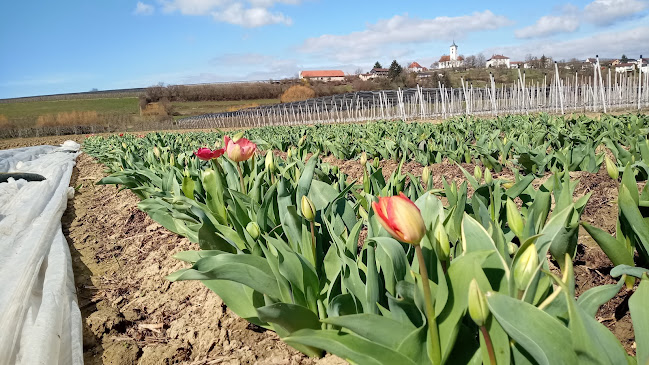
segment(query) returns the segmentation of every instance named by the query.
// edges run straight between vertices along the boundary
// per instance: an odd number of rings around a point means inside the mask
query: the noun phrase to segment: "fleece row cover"
[[[36,173],[46,178],[42,181],[29,181],[11,178],[0,185],[0,364],[83,364],[82,323],[76,295],[70,251],[62,231],[61,219],[67,205],[68,198],[73,196],[74,189],[69,187],[71,176],[81,146],[70,140],[59,146],[37,146],[0,151],[0,173]]]

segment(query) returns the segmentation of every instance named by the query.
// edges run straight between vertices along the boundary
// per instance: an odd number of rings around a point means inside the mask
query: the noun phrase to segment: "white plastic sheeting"
[[[80,146],[71,140],[60,146],[39,146],[0,151],[0,172],[15,172],[36,173],[44,176],[47,180],[41,181],[10,180],[0,184],[0,365],[11,364],[83,364],[82,331],[81,317],[77,302],[70,252],[61,227],[61,218],[66,208],[70,189],[69,185],[72,172]]]

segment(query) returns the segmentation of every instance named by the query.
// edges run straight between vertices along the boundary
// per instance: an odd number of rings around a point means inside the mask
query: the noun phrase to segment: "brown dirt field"
[[[63,228],[72,253],[76,287],[84,324],[84,359],[86,364],[170,364],[174,363],[203,364],[341,364],[346,362],[332,356],[316,360],[308,358],[284,344],[274,332],[254,328],[227,309],[218,296],[197,281],[169,282],[163,277],[187,265],[171,257],[181,250],[199,249],[197,245],[168,231],[137,209],[138,198],[128,190],[120,191],[114,186],[93,185],[104,175],[104,168],[87,155],[81,154],[70,186],[81,185],[63,217]]]

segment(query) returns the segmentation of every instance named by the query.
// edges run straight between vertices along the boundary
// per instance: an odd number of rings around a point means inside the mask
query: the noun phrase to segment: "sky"
[[[414,60],[427,67],[449,52],[449,45],[455,40],[459,54],[466,56],[482,53],[487,58],[494,54],[504,54],[514,61],[523,60],[527,54],[552,56],[555,60],[600,56],[609,58],[649,56],[649,0],[531,1],[452,1],[408,0],[404,1],[316,0],[23,0],[3,2],[0,8],[0,98],[143,87],[159,84],[175,84],[278,79],[297,76],[299,70],[340,69],[351,74],[360,69],[367,73],[378,60],[385,68],[395,59],[404,66]]]

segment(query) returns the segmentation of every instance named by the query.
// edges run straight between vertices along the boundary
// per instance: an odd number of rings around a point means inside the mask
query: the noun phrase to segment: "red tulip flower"
[[[217,158],[224,154],[225,150],[225,149],[210,150],[209,148],[200,148],[193,154],[195,155],[200,159],[206,161]]]
[[[380,197],[378,202],[373,202],[372,204],[381,225],[397,240],[414,245],[418,245],[425,234],[426,228],[419,208],[401,192],[398,196],[386,197]]]
[[[235,162],[239,162],[244,161],[250,159],[253,155],[256,149],[256,144],[252,142],[245,138],[239,138],[236,142],[229,137],[225,135],[224,140],[225,150],[228,156],[231,160]]]
[[[122,133],[120,133],[119,136],[122,137],[125,135]]]

